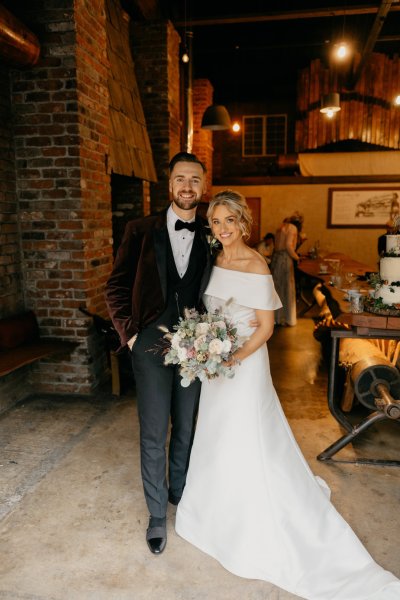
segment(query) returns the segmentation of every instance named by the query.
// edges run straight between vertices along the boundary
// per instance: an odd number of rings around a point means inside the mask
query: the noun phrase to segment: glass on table
[[[341,262],[340,259],[330,258],[325,258],[324,262],[328,263],[333,275],[339,275],[340,273]]]
[[[347,287],[350,288],[353,282],[355,282],[357,278],[357,274],[353,272],[346,271],[344,274],[344,278],[347,284],[348,284]]]
[[[364,309],[364,302],[363,297],[361,293],[352,293],[350,296],[350,309],[351,313],[356,314],[362,313]]]
[[[327,274],[328,272],[328,264],[324,263],[325,262],[320,262],[319,265],[319,273],[322,274]]]

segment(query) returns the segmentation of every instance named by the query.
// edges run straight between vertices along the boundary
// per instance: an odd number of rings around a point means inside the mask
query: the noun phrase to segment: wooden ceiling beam
[[[240,24],[255,22],[279,21],[290,20],[319,18],[338,17],[342,17],[352,15],[365,15],[378,13],[380,7],[369,5],[359,6],[335,7],[320,9],[312,9],[293,11],[266,13],[254,15],[243,15],[231,17],[214,17],[199,19],[192,19],[185,21],[178,20],[173,22],[176,27],[192,27],[217,25]],[[391,11],[400,11],[400,4],[393,6],[391,1]]]
[[[387,15],[392,8],[393,0],[382,0],[375,19],[361,54],[361,58],[350,80],[349,87],[350,90],[354,89],[360,77],[366,62],[371,54],[378,39],[379,34],[383,25]]]

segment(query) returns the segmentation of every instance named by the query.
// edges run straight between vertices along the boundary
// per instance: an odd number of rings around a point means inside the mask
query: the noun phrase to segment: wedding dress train
[[[323,481],[313,475],[296,442],[282,410],[271,379],[266,343],[238,366],[232,379],[221,377],[203,383],[198,420],[186,485],[176,516],[176,530],[179,535],[219,561],[226,569],[241,577],[265,580],[308,600],[400,600],[400,580],[376,563],[329,500],[329,489]],[[236,322],[240,335],[251,335],[250,321],[254,316],[254,308],[275,310],[281,305],[270,276],[230,271],[215,266],[204,299],[209,312],[220,308]]]

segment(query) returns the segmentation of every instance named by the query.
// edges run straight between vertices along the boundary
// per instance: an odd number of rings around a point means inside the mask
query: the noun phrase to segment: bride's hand
[[[249,321],[249,326],[253,328],[257,328],[259,325],[259,321],[256,319],[254,319]]]
[[[222,365],[225,367],[233,367],[239,364],[240,364],[241,361],[233,355],[228,359],[229,360],[223,361]]]

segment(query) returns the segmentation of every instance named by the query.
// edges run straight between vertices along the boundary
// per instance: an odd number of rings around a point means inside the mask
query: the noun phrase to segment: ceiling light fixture
[[[398,95],[397,95],[394,101],[394,103],[396,106],[400,106],[400,94]]]
[[[182,62],[186,64],[189,63],[190,59],[189,53],[187,47],[187,11],[186,0],[185,0],[184,7],[184,29],[183,50],[183,54],[182,52],[181,58]]]
[[[327,94],[323,95],[321,99],[321,105],[320,112],[331,118],[333,117],[335,113],[341,110],[340,103],[340,96],[338,92],[334,92]]]
[[[231,127],[231,122],[229,114],[225,106],[221,105],[210,105],[206,110],[203,115],[201,124],[201,128],[210,130],[214,131],[230,129]]]

